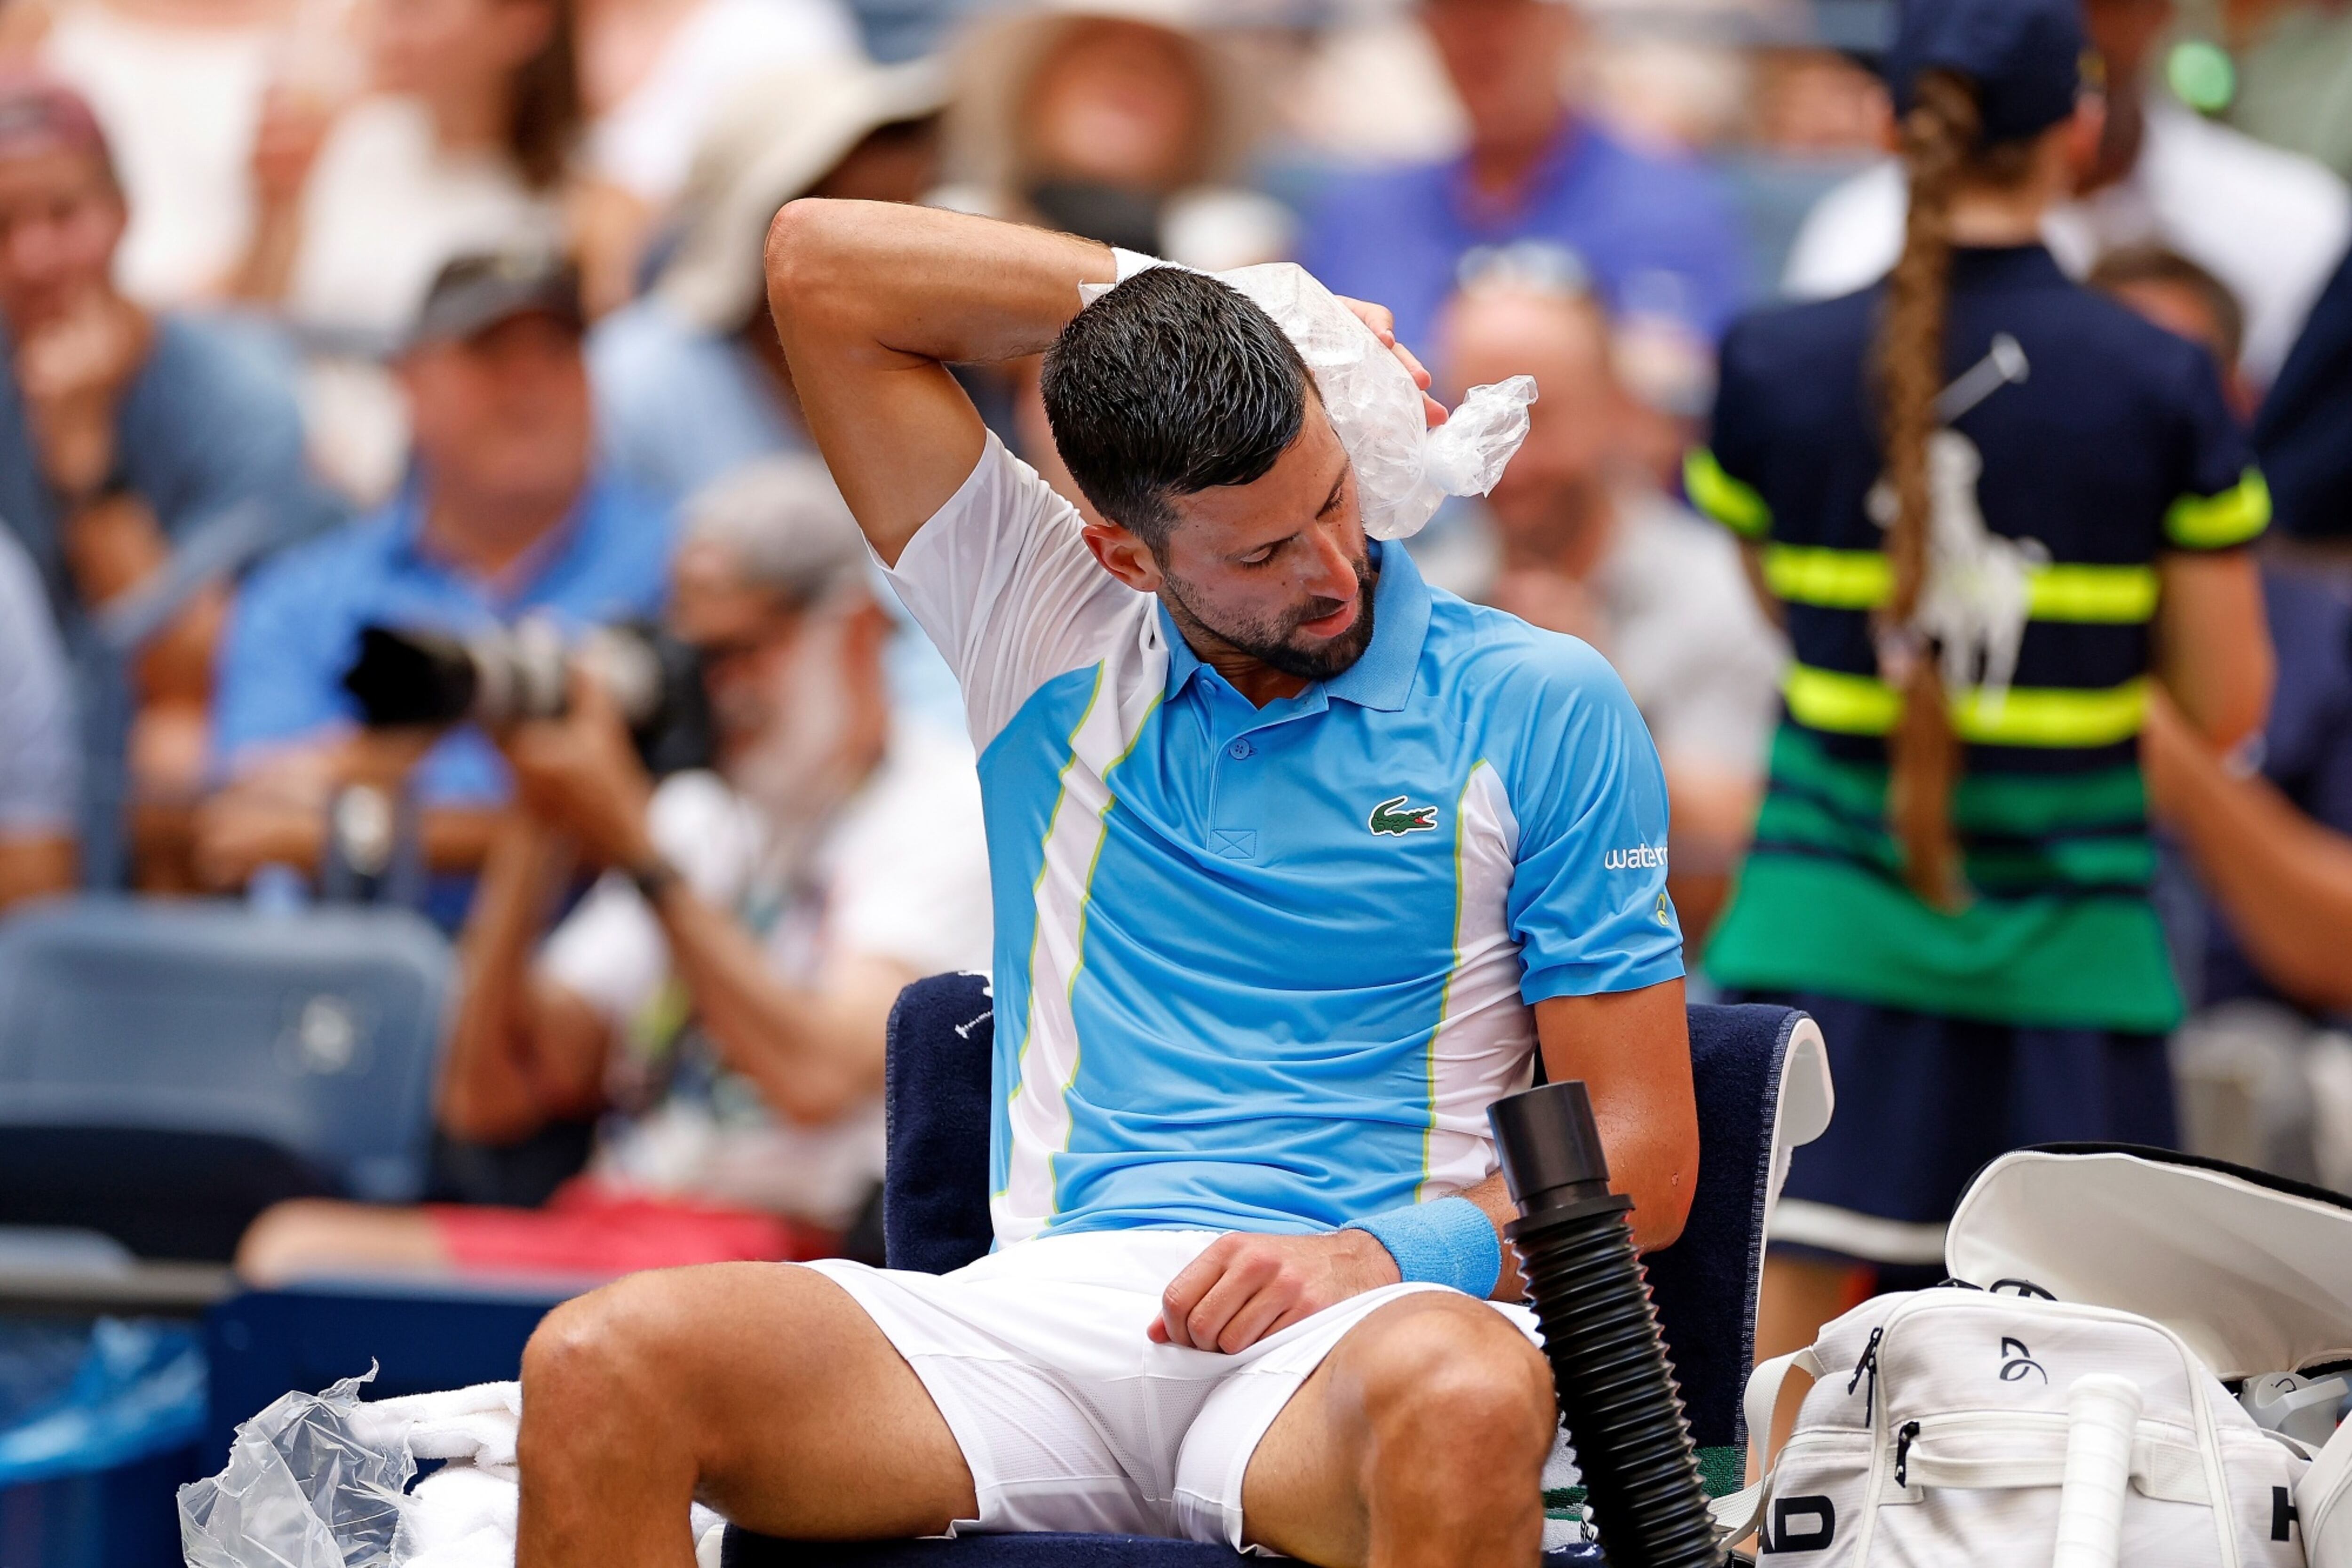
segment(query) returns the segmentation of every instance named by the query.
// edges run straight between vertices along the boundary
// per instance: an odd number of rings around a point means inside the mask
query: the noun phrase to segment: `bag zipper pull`
[[[1874,1403],[1875,1380],[1877,1366],[1877,1352],[1885,1331],[1882,1325],[1872,1330],[1864,1349],[1846,1386],[1846,1394],[1850,1396],[1867,1371],[1870,1380],[1865,1397],[1865,1421],[1870,1418]]]
[[[1894,1479],[1898,1488],[1907,1488],[1907,1457],[1910,1447],[1920,1432],[1920,1424],[1916,1419],[1906,1423],[1898,1429],[1894,1470]]]

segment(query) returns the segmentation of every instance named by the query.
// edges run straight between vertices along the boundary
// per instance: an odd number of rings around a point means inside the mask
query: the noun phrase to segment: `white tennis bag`
[[[1812,1375],[1795,1428],[1762,1484],[1717,1506],[1736,1532],[1755,1526],[1759,1551],[1828,1568],[1976,1564],[2156,1568],[2352,1568],[2352,1423],[2326,1436],[2338,1409],[2325,1375],[2352,1362],[2352,1205],[2235,1168],[2134,1151],[2021,1151],[1988,1165],[1963,1199],[1946,1238],[1952,1287],[1876,1298],[1825,1327],[1814,1346],[1757,1367],[1745,1399],[1749,1432],[1765,1435],[1790,1372]],[[2264,1429],[2223,1379],[2264,1400],[2263,1388],[2294,1389],[2301,1436]]]

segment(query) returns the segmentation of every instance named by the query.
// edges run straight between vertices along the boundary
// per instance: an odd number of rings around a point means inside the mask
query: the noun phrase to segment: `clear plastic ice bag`
[[[1307,270],[1294,263],[1269,263],[1211,274],[1252,300],[1286,332],[1314,376],[1322,403],[1355,470],[1365,531],[1375,540],[1404,539],[1420,531],[1447,497],[1483,496],[1490,491],[1529,430],[1528,405],[1538,399],[1536,382],[1526,374],[1470,389],[1441,426],[1428,428],[1420,390],[1392,352],[1355,315]],[[1080,287],[1081,300],[1090,305],[1112,286],[1087,284]]]
[[[1534,379],[1525,374],[1471,389],[1442,426],[1428,428],[1421,392],[1397,358],[1360,320],[1304,268],[1290,263],[1271,263],[1215,274],[1260,306],[1289,337],[1313,374],[1325,409],[1354,467],[1365,531],[1375,540],[1404,539],[1420,531],[1447,496],[1481,496],[1490,491],[1529,430],[1528,406],[1538,396]]]
[[[520,1388],[511,1381],[362,1403],[357,1391],[375,1374],[343,1380],[320,1394],[289,1394],[238,1427],[225,1472],[183,1488],[179,1495],[184,1551],[188,1568],[514,1568],[518,1519]],[[688,1521],[700,1563],[717,1568],[725,1521],[698,1504],[690,1506]],[[442,1468],[408,1489],[419,1458],[443,1461]]]
[[[237,1427],[225,1471],[182,1488],[178,1495],[184,1552],[188,1568],[393,1568],[406,1487],[415,1468],[404,1443],[386,1451],[354,1436],[352,1420],[361,1385],[375,1376],[373,1368],[366,1376],[343,1379],[320,1394],[289,1393]]]

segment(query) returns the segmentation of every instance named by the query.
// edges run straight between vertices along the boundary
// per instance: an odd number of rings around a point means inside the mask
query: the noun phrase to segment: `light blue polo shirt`
[[[1113,580],[1086,551],[1076,510],[992,437],[971,477],[908,545],[891,578],[960,678],[980,763],[995,903],[992,1208],[998,1242],[1096,1228],[1188,1227],[1306,1233],[1474,1184],[1496,1169],[1486,1108],[1532,1079],[1536,1001],[1647,987],[1683,973],[1679,924],[1664,892],[1668,804],[1655,749],[1624,687],[1591,647],[1425,586],[1403,549],[1381,551],[1371,644],[1354,668],[1259,709],[1192,653],[1157,602]]]

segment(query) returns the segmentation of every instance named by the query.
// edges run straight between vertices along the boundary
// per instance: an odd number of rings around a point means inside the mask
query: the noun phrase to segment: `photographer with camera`
[[[985,844],[971,752],[958,739],[890,719],[881,663],[889,621],[871,593],[860,534],[820,462],[790,457],[751,466],[689,502],[667,626],[702,654],[718,767],[650,781],[612,697],[577,667],[567,716],[520,723],[499,735],[520,799],[497,837],[464,939],[465,987],[443,1075],[441,1110],[446,1130],[466,1140],[510,1142],[556,1120],[610,1110],[591,1168],[540,1210],[477,1207],[390,1210],[308,1201],[269,1210],[247,1235],[238,1266],[256,1281],[352,1267],[605,1273],[701,1261],[810,1256],[828,1250],[872,1194],[882,1167],[883,1027],[898,990],[925,973],[986,965],[991,929]],[[542,944],[541,921],[578,857],[613,868]]]
[[[557,258],[533,252],[453,259],[437,277],[395,367],[409,403],[414,455],[410,479],[378,515],[279,557],[248,581],[234,606],[218,672],[215,754],[232,784],[206,805],[198,826],[198,869],[215,886],[241,885],[259,865],[320,866],[331,805],[357,782],[391,793],[404,785],[421,808],[424,858],[436,868],[469,871],[479,864],[510,786],[504,763],[478,728],[457,728],[436,737],[419,762],[415,737],[355,733],[356,707],[341,683],[368,625],[431,628],[472,637],[537,614],[572,630],[653,616],[667,586],[672,529],[664,507],[612,479],[596,458],[577,275]]]

